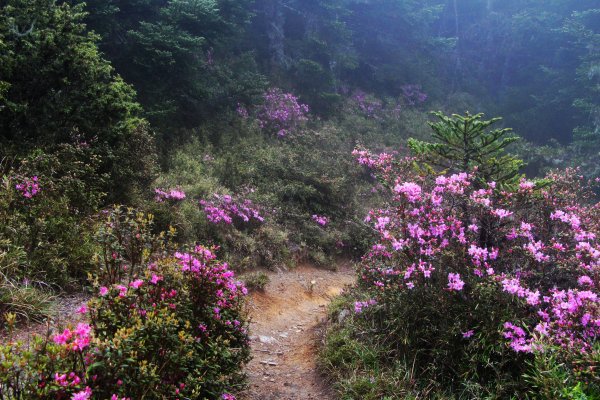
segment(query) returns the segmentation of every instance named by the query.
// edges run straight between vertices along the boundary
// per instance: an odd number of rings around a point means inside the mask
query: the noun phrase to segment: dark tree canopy
[[[146,124],[139,116],[141,108],[135,100],[135,90],[116,74],[108,61],[102,58],[96,46],[97,35],[87,32],[83,19],[83,5],[71,6],[51,0],[9,0],[0,11],[0,122],[0,148],[10,154],[23,155],[36,146],[50,151],[62,144],[84,146],[93,155],[101,158],[98,173],[108,174],[110,185],[103,188],[116,198],[129,192],[132,183],[147,181],[151,176],[154,160],[151,137]],[[131,156],[139,151],[138,157]]]

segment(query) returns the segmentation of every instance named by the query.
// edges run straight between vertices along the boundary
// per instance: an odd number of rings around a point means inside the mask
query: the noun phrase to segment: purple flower
[[[448,289],[451,290],[460,291],[464,288],[464,283],[461,279],[459,274],[457,273],[449,273],[448,276]]]
[[[34,176],[30,178],[24,178],[21,183],[15,185],[15,187],[25,198],[30,199],[37,195],[39,193],[40,189],[37,176]]]
[[[314,214],[316,215],[312,215],[312,219],[317,223],[322,226],[326,226],[329,222],[329,220],[327,217],[318,215]]]

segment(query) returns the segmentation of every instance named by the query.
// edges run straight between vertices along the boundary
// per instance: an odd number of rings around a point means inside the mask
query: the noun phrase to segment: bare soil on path
[[[270,281],[263,292],[254,292],[249,296],[248,304],[251,321],[251,345],[253,358],[246,369],[249,379],[249,389],[239,397],[243,400],[308,400],[312,399],[331,400],[335,398],[333,394],[317,371],[316,364],[318,346],[322,336],[323,322],[326,316],[326,309],[332,298],[340,294],[345,286],[352,284],[355,278],[354,269],[348,264],[341,264],[336,271],[320,269],[305,265],[287,272],[269,273]]]

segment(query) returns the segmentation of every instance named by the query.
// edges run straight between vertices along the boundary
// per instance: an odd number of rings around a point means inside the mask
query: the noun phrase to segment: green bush
[[[99,188],[102,178],[95,175],[93,171],[93,159],[86,164],[81,161],[86,158],[85,150],[72,146],[63,146],[55,153],[48,154],[38,151],[18,163],[2,177],[0,192],[0,218],[4,222],[0,228],[0,273],[14,281],[27,280],[44,282],[50,285],[59,285],[66,288],[83,281],[91,270],[94,247],[92,239],[93,222],[86,216],[98,207],[103,195]],[[27,184],[36,186],[35,192],[28,193],[26,188],[17,189]]]
[[[247,274],[243,277],[245,285],[249,290],[264,291],[266,285],[270,282],[270,278],[266,273],[262,272],[255,272]]]
[[[241,367],[249,358],[247,328],[242,315],[240,297],[244,288],[233,280],[226,266],[216,261],[210,249],[197,247],[193,253],[160,260],[150,265],[144,276],[133,281],[127,286],[116,285],[110,288],[101,289],[101,295],[90,303],[90,315],[95,334],[100,342],[101,357],[95,373],[99,375],[97,386],[109,397],[115,389],[120,396],[135,398],[162,398],[178,394],[184,397],[213,399],[242,383]],[[121,380],[122,384],[115,388],[115,382]]]
[[[65,399],[76,394],[102,399],[180,398],[219,399],[225,394],[240,389],[244,383],[242,368],[249,358],[249,341],[243,307],[243,296],[248,292],[242,283],[236,281],[226,264],[216,260],[214,249],[197,246],[193,251],[157,259],[136,275],[117,284],[100,287],[98,296],[90,301],[86,310],[91,324],[81,323],[42,338],[36,337],[28,344],[10,342],[0,347],[0,399]]]
[[[176,231],[172,228],[167,232],[154,233],[154,218],[152,214],[142,212],[138,210],[121,206],[115,206],[100,213],[101,220],[97,228],[94,238],[98,248],[95,255],[96,267],[94,275],[97,281],[107,285],[119,283],[126,279],[130,280],[139,273],[142,268],[150,262],[159,257],[163,256],[170,250]]]
[[[387,347],[382,346],[375,340],[371,340],[375,327],[354,316],[353,310],[355,298],[350,293],[335,299],[329,308],[329,314],[330,322],[328,326],[324,344],[319,354],[318,363],[319,369],[329,376],[333,385],[341,398],[346,400],[407,399],[418,398],[418,392],[414,375],[414,367],[409,360],[400,359],[395,361],[390,361],[390,353]]]

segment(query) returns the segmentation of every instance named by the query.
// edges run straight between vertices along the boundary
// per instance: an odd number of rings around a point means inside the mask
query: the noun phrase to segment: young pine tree
[[[426,161],[425,168],[440,167],[450,172],[465,172],[477,169],[476,175],[480,181],[488,182],[494,181],[501,185],[511,185],[517,183],[521,177],[519,171],[523,165],[523,161],[505,152],[509,145],[520,138],[510,135],[510,128],[488,130],[490,126],[502,119],[497,117],[489,120],[483,120],[483,114],[470,115],[467,111],[464,116],[455,114],[447,116],[441,112],[432,112],[438,119],[438,121],[428,123],[433,130],[433,135],[437,142],[432,144],[414,139],[410,139],[408,144],[413,153],[424,157]]]

